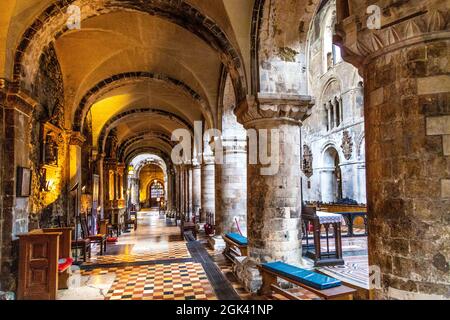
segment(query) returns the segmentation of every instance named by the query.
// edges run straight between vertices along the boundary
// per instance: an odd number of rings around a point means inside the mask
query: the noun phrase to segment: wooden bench
[[[57,289],[67,289],[70,272],[70,268],[73,262],[71,255],[71,238],[72,228],[56,228],[52,229],[42,229],[34,230],[26,234],[19,235],[19,265],[18,300],[56,300]]]
[[[222,236],[222,237],[225,242],[226,246],[224,251],[223,254],[228,258],[233,261],[235,256],[247,256],[248,254],[248,242],[247,238],[235,233],[228,233]]]
[[[339,280],[311,271],[303,269],[281,262],[274,262],[260,265],[258,267],[262,275],[262,286],[259,292],[260,295],[269,295],[275,292],[291,300],[301,300],[301,299],[288,291],[278,286],[278,277],[288,282],[301,287],[315,294],[321,298],[327,300],[353,300],[353,296],[356,290],[343,285]]]

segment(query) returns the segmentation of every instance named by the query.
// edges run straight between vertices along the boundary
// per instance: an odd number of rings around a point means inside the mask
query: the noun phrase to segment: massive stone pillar
[[[204,158],[202,167],[201,168],[201,207],[205,215],[208,212],[215,213],[215,171],[214,156],[210,155],[204,155],[203,158]]]
[[[194,163],[192,167],[192,207],[193,213],[194,215],[198,215],[200,207],[201,207],[201,167],[198,163]]]
[[[188,219],[190,220],[192,219],[193,211],[193,176],[192,166],[190,165],[188,166],[187,167],[187,177],[188,181],[187,185],[188,197]]]
[[[448,11],[446,1],[405,1],[396,6],[382,8],[381,30],[369,29],[364,23],[361,27],[358,21],[365,21],[365,11],[350,12],[351,16],[341,15],[339,19],[339,40],[345,48],[345,59],[358,65],[365,78],[365,114],[369,243],[369,263],[381,271],[381,281],[376,288],[376,298],[389,299],[450,299],[450,126],[449,90],[450,86],[449,61],[450,35],[448,31]],[[406,12],[410,18],[404,20]]]
[[[172,196],[173,192],[172,187],[172,173],[170,169],[168,169],[167,172],[167,180],[166,184],[167,188],[165,191],[166,210],[167,212],[171,212],[172,208]]]
[[[215,165],[216,193],[215,211],[216,213],[216,234],[220,235],[224,233],[233,232],[239,232],[235,219],[237,219],[240,229],[243,234],[247,234],[247,161],[246,140],[227,140],[223,139],[222,143],[223,147],[223,163]]]
[[[246,286],[252,291],[257,290],[261,283],[253,264],[279,260],[296,265],[302,265],[301,222],[301,207],[302,203],[301,192],[300,155],[301,145],[300,125],[310,112],[311,104],[311,97],[297,96],[286,96],[264,95],[260,94],[257,99],[250,99],[240,104],[236,112],[239,121],[247,129],[249,137],[249,161],[247,173],[247,184],[248,246],[249,256],[246,274],[250,275],[245,281]],[[262,156],[269,155],[270,161],[264,161]],[[254,156],[259,153],[258,162]]]

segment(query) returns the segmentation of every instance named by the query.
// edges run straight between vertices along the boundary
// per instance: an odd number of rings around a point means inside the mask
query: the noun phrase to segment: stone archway
[[[323,166],[321,170],[321,190],[322,202],[327,203],[335,203],[343,198],[342,176],[342,172],[340,168],[340,159],[338,151],[333,147],[328,147],[323,153],[323,158],[322,160]]]

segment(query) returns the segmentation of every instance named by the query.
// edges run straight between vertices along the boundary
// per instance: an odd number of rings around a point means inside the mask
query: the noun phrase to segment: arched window
[[[323,41],[324,66],[324,73],[325,73],[339,63],[342,62],[341,49],[337,46],[333,44],[333,36],[335,32],[336,18],[336,14],[335,10],[330,10],[326,15],[324,20],[324,24]]]

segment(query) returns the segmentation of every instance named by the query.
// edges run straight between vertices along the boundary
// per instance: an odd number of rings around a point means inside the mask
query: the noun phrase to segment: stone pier
[[[369,239],[369,264],[381,270],[381,286],[376,289],[376,299],[450,299],[450,154],[449,149],[450,123],[449,90],[450,86],[449,65],[449,35],[445,15],[449,12],[443,1],[427,1],[427,6],[433,4],[433,9],[405,21],[401,19],[401,12],[407,5],[407,1],[397,9],[400,15],[391,14],[389,25],[379,30],[359,29],[354,21],[364,16],[364,12],[357,12],[358,17],[351,16],[339,25],[340,40],[345,48],[349,49],[346,58],[356,62],[359,56],[368,57],[359,65],[365,77],[365,109],[367,180]],[[375,48],[369,44],[374,36],[380,45]]]
[[[302,122],[309,114],[311,106],[311,97],[299,96],[284,96],[264,95],[260,94],[256,100],[249,99],[246,103],[241,104],[237,112],[238,121],[243,124],[248,131],[252,130],[258,134],[258,152],[261,156],[260,148],[269,150],[265,153],[273,156],[278,150],[279,158],[272,158],[272,166],[278,167],[276,171],[264,172],[268,165],[263,165],[260,157],[258,163],[252,163],[252,154],[256,152],[254,148],[255,142],[249,141],[249,161],[247,175],[248,240],[249,258],[244,264],[246,271],[242,274],[247,274],[252,279],[246,279],[247,288],[253,291],[257,289],[261,281],[255,269],[255,263],[274,261],[279,260],[296,265],[302,265],[301,230],[301,206],[302,202],[301,193],[300,160],[301,141],[300,128]],[[267,142],[262,138],[265,130],[267,134]],[[271,134],[273,130],[278,133],[279,137]]]
[[[192,208],[194,216],[199,214],[199,210],[201,207],[201,167],[198,163],[194,163],[192,167]]]

